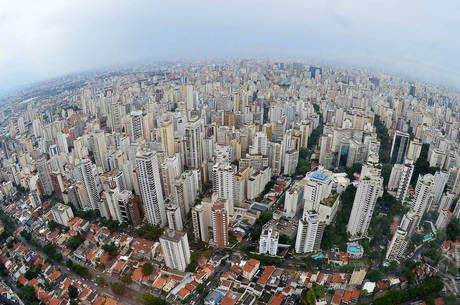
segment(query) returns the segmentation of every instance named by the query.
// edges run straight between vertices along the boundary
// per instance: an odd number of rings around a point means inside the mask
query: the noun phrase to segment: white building
[[[233,205],[234,201],[234,171],[232,166],[228,163],[219,163],[213,166],[212,178],[213,192],[217,193],[219,198],[227,199],[226,202],[226,209],[229,215],[233,215],[234,211]]]
[[[347,231],[353,236],[366,235],[373,213],[377,199],[383,195],[383,178],[381,177],[380,170],[367,164],[365,164],[362,169],[361,174],[353,204],[353,205],[349,221],[347,227]]]
[[[193,117],[186,123],[185,128],[185,163],[188,168],[195,169],[199,169],[202,164],[202,142],[201,123],[198,117]]]
[[[38,172],[41,183],[45,194],[47,195],[51,195],[53,191],[53,186],[52,184],[47,161],[45,157],[42,157],[36,161],[36,168]]]
[[[97,171],[95,165],[91,163],[90,159],[82,159],[76,168],[76,176],[77,180],[82,182],[89,202],[89,208],[94,210],[99,208],[100,197],[99,192],[99,180],[97,176]]]
[[[170,203],[165,206],[166,212],[166,216],[168,221],[168,225],[171,230],[183,231],[183,223],[180,209],[177,205]]]
[[[268,182],[270,181],[271,177],[271,168],[267,167],[268,168],[253,171],[247,181],[247,198],[251,200],[255,199],[259,194],[261,194],[265,187]]]
[[[437,205],[440,203],[441,199],[443,193],[448,180],[449,176],[448,172],[441,171],[437,171],[434,176],[433,180],[434,180],[432,191],[434,197],[433,198],[433,204]]]
[[[316,251],[320,249],[321,242],[325,227],[325,222],[321,220],[319,214],[314,210],[304,212],[304,216],[299,221],[296,240],[295,249],[296,253],[307,253]]]
[[[439,214],[438,219],[437,217],[436,223],[435,225],[438,230],[446,228],[450,221],[453,215],[453,213],[447,210],[442,210]]]
[[[161,183],[156,152],[150,151],[141,151],[136,156],[136,171],[138,179],[139,188],[146,216],[147,220],[150,224],[164,226],[167,222],[163,198],[161,187]]]
[[[251,146],[249,146],[249,154],[254,155],[262,155],[266,156],[268,152],[268,142],[266,133],[262,132],[256,132]]]
[[[168,229],[160,238],[160,242],[162,253],[166,266],[172,269],[178,270],[184,272],[187,266],[190,262],[190,250],[187,237],[187,233]]]
[[[397,260],[403,255],[407,245],[407,238],[406,240],[407,233],[406,231],[400,228],[398,228],[394,233],[387,250],[385,258],[388,261],[393,261]]]
[[[303,179],[297,182],[291,187],[286,191],[285,195],[284,208],[284,212],[285,216],[291,218],[295,216],[300,210],[303,206],[303,195],[305,187],[307,180]]]
[[[136,110],[138,111],[133,111],[130,113],[129,130],[131,141],[134,142],[140,141],[144,139],[144,138],[143,116],[142,111]]]
[[[423,176],[420,175],[418,178],[415,190],[415,196],[411,203],[411,209],[417,217],[417,219],[414,226],[417,227],[419,224],[423,215],[427,209],[431,206],[431,204],[433,197],[432,193],[432,189],[434,182],[434,176],[430,174],[427,174]]]
[[[291,176],[291,175],[295,174],[298,162],[299,155],[298,151],[294,149],[295,150],[286,151],[285,155],[284,156],[284,169],[283,174],[287,176]]]
[[[279,231],[276,227],[276,224],[272,222],[268,222],[263,226],[259,242],[259,254],[268,254],[274,256],[277,254],[279,235]]]
[[[327,198],[331,194],[333,182],[332,176],[332,172],[321,167],[316,171],[308,173],[306,179],[307,181],[304,188],[304,211],[314,210],[319,211],[320,204],[323,199]]]
[[[194,236],[196,240],[200,240],[208,243],[209,235],[209,227],[211,223],[210,219],[211,211],[211,205],[198,204],[192,208],[192,214],[193,230]]]
[[[54,220],[57,223],[67,227],[68,225],[69,220],[71,220],[74,216],[71,207],[63,204],[61,203],[57,203],[51,210]]]

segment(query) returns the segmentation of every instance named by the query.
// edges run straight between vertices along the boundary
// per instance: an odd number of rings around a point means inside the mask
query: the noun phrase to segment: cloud
[[[203,1],[91,0],[72,1],[68,0],[0,0],[0,92],[14,87],[68,73],[117,64],[173,59],[232,56],[279,56],[304,58],[373,67],[405,74],[420,79],[460,87],[460,41],[456,32],[460,25],[460,7],[456,1],[381,1],[363,0],[347,1],[343,0],[327,1],[240,1]]]

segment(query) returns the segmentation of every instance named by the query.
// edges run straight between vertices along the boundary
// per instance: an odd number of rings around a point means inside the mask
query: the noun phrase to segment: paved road
[[[86,285],[90,288],[100,293],[103,293],[111,297],[125,305],[134,304],[144,304],[141,302],[137,301],[137,299],[126,296],[121,296],[117,295],[115,296],[111,289],[105,286],[102,286],[95,283],[82,277],[71,270],[63,264],[59,262],[54,261],[53,264],[59,268],[61,272],[69,278],[74,280],[78,280]],[[39,249],[25,240],[25,239],[18,235],[22,242],[35,252],[39,254],[43,257],[47,257],[45,253],[43,253],[41,249]],[[126,287],[127,294],[132,295],[136,297],[142,297],[142,292],[134,290],[129,287]],[[104,275],[104,279],[109,283],[113,281],[113,278],[108,277]],[[98,276],[102,276],[100,272],[94,273]]]

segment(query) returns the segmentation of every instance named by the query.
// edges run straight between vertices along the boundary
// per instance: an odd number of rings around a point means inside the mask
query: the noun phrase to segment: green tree
[[[77,298],[79,294],[78,290],[75,286],[71,285],[68,288],[69,297],[72,299],[73,299]]]
[[[17,292],[17,294],[25,304],[32,304],[35,300],[36,302],[35,295],[35,290],[33,286],[29,285],[25,285],[25,286],[20,287]]]
[[[118,295],[123,295],[125,292],[125,288],[122,284],[117,282],[114,282],[110,284],[110,287],[113,292]]]
[[[262,226],[272,219],[273,218],[273,214],[269,212],[261,212],[257,220],[256,219],[256,223],[261,225]]]
[[[377,281],[382,279],[383,277],[383,273],[381,271],[375,270],[370,270],[372,271],[368,272],[366,277],[372,282],[377,282]]]
[[[96,283],[100,285],[106,284],[105,283],[105,282],[104,278],[99,276],[100,277],[96,277]]]
[[[132,282],[132,278],[131,274],[125,274],[127,275],[123,275],[121,278],[122,281],[127,284],[131,284]]]
[[[104,251],[106,251],[109,255],[111,259],[115,258],[118,255],[119,251],[118,247],[113,243],[109,243],[111,244],[107,244],[102,247]]]
[[[166,301],[147,292],[142,295],[142,297],[144,305],[165,305],[167,304]]]
[[[142,272],[144,276],[150,275],[153,272],[154,268],[152,264],[150,263],[144,263],[142,266]]]
[[[139,237],[144,238],[148,240],[154,241],[158,239],[161,235],[163,233],[163,229],[159,226],[154,226],[149,224],[145,224],[140,227],[140,228],[136,230],[136,235]]]

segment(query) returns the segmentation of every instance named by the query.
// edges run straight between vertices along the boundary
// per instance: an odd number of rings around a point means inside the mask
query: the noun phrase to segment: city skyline
[[[345,1],[327,1],[323,4],[292,1],[285,7],[270,1],[218,3],[204,1],[183,3],[179,0],[166,3],[139,1],[128,3],[115,1],[94,3],[45,1],[38,7],[26,1],[4,1],[0,13],[3,17],[0,22],[0,31],[4,34],[0,42],[0,94],[4,94],[31,84],[59,76],[108,67],[170,60],[174,61],[217,58],[262,57],[307,60],[313,63],[326,63],[372,69],[455,88],[460,88],[460,62],[455,58],[460,50],[460,44],[455,38],[455,29],[460,26],[458,10],[454,1],[444,1],[441,5],[433,6],[428,2],[360,1],[349,4]]]

